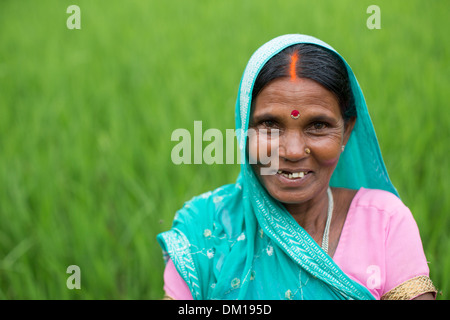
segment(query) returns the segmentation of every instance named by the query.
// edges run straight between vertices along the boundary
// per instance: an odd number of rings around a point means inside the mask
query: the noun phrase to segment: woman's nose
[[[306,145],[304,137],[302,133],[297,131],[291,132],[286,132],[280,140],[279,152],[279,156],[289,161],[297,161],[303,159],[307,154],[305,151]]]

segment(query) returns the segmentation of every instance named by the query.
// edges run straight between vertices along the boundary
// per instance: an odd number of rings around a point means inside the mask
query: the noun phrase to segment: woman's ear
[[[349,119],[345,121],[344,130],[344,137],[343,144],[346,145],[348,141],[352,131],[356,122],[356,116],[354,116]]]

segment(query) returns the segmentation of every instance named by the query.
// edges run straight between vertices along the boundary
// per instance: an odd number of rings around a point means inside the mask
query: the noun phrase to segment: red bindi
[[[291,113],[291,118],[296,119],[298,119],[300,114],[299,111],[294,109]]]

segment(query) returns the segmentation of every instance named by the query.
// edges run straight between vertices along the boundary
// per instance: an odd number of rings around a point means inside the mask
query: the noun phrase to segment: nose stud
[[[304,150],[306,154],[310,154],[311,152],[311,150],[307,147],[308,148],[304,148],[306,149]]]
[[[298,110],[294,110],[290,113],[292,114],[290,115],[292,119],[298,119],[300,114]]]

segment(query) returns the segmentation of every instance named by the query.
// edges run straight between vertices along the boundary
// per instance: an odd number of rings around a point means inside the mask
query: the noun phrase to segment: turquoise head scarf
[[[255,176],[244,155],[240,173],[236,183],[224,186],[189,200],[176,214],[171,230],[159,234],[157,238],[167,259],[171,258],[195,299],[374,299],[366,288],[349,278],[293,218],[281,203],[271,197]],[[354,129],[330,181],[330,186],[357,189],[362,187],[381,189],[398,194],[389,179],[361,89],[350,67],[341,56],[347,67],[357,111],[357,119]],[[247,65],[240,84],[236,106],[236,126],[241,154],[246,150],[246,135],[248,127],[253,86],[258,73],[268,60],[287,47],[301,43],[315,44],[339,54],[327,44],[311,36],[292,34],[278,37],[265,44],[254,53]]]

